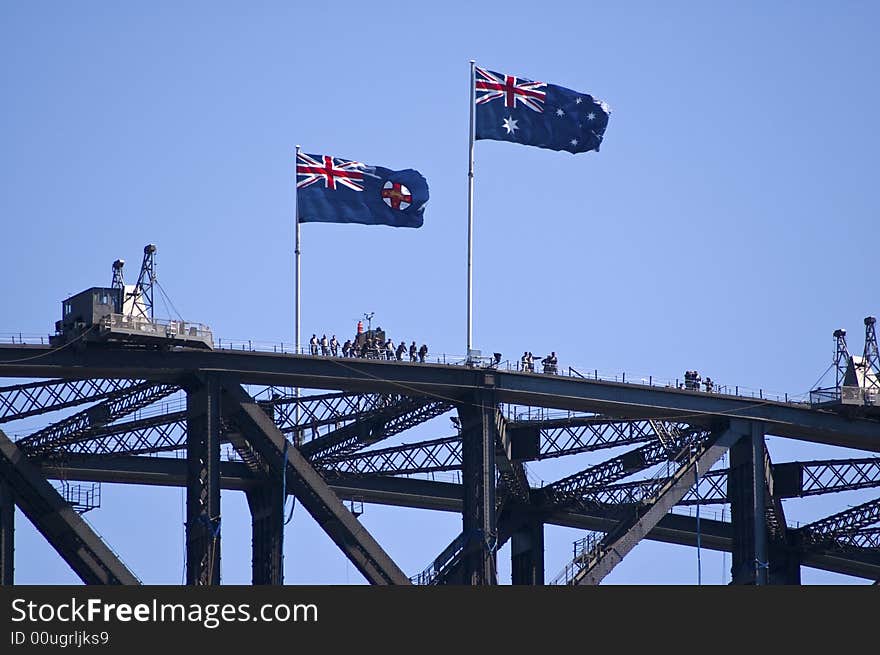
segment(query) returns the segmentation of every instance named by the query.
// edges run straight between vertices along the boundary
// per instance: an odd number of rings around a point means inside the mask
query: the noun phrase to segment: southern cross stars
[[[556,111],[556,115],[560,117],[564,116],[565,114],[564,110],[560,108],[559,107]]]
[[[510,117],[505,118],[503,122],[502,127],[507,130],[508,135],[515,134],[515,130],[519,129],[517,125],[518,121],[509,116]]]

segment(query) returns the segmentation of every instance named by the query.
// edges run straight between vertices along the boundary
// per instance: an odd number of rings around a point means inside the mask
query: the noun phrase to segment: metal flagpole
[[[295,342],[296,354],[300,353],[300,287],[301,267],[300,256],[301,258],[300,241],[300,225],[298,207],[298,191],[297,193],[295,219],[295,258],[296,280],[295,303]],[[296,162],[295,166],[297,165],[301,147],[300,145],[296,145]],[[296,181],[296,172],[295,174],[295,183]]]
[[[295,329],[295,354],[299,354],[300,350],[300,291],[301,269],[300,228],[297,184],[297,174],[296,174],[301,146],[298,143],[295,147],[296,153],[294,171],[295,193]],[[288,442],[285,437],[284,452],[284,460],[281,473],[282,477],[281,528],[281,569],[280,573],[282,585],[284,578],[284,552],[283,548],[284,536],[284,527],[290,519],[285,520],[284,511],[287,502],[286,479],[286,469],[288,457]],[[294,395],[296,399],[295,414],[295,423],[298,428],[300,421],[300,407],[299,403],[300,387],[294,387]],[[294,445],[298,447],[300,443],[299,431],[297,429],[294,433]],[[291,517],[296,501],[296,497],[292,498]]]
[[[694,474],[695,472],[695,486],[694,486],[697,499],[696,510],[696,536],[697,558],[697,585],[701,586],[701,562],[700,551],[701,547],[700,526],[700,503],[699,480],[699,464],[697,460],[695,464]]]
[[[296,171],[301,147],[298,143],[295,147],[296,151],[294,178],[295,184],[295,275],[296,279],[295,290],[295,354],[300,354],[300,334],[301,308],[300,304],[301,276],[300,220],[298,202],[298,193],[296,185],[297,179]],[[290,500],[293,504],[290,511],[290,518],[285,520],[284,513],[287,498],[286,487],[286,474],[288,443],[285,438],[284,453],[284,463],[282,467],[282,479],[283,483],[281,540],[283,544],[284,528],[291,518],[296,501],[295,496]],[[300,422],[300,387],[294,387],[294,395],[296,400],[295,411],[295,423],[297,428],[294,432],[294,446],[298,447],[302,438],[298,429]],[[283,584],[284,569],[283,556],[283,545],[282,545],[281,579]]]
[[[295,303],[295,354],[300,354],[300,330],[301,312],[300,301],[301,279],[301,259],[300,236],[300,226],[298,202],[298,191],[297,193],[295,219],[295,258],[296,280]],[[298,401],[300,393],[299,387],[296,387],[294,391],[296,401],[295,418],[297,427],[299,426],[300,412],[300,405]],[[300,436],[298,428],[294,433],[295,444],[297,448],[300,444]],[[296,166],[298,162],[301,146],[296,144]]]
[[[472,346],[472,302],[473,298],[472,283],[473,255],[473,200],[474,178],[474,143],[475,113],[475,60],[470,60],[470,80],[469,99],[470,103],[469,116],[469,158],[468,181],[468,252],[467,275],[467,350],[466,355],[469,359]]]

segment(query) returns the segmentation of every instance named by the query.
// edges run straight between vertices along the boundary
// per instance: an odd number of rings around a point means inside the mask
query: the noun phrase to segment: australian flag
[[[590,95],[559,86],[495,72],[475,67],[475,139],[499,140],[576,153],[599,149],[611,113],[608,105]]]
[[[424,177],[415,169],[394,170],[330,156],[297,153],[297,213],[300,222],[353,223],[399,227],[422,227],[424,208],[429,199],[428,186]]]

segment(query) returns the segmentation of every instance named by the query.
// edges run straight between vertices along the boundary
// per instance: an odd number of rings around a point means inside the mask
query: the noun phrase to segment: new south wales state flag
[[[424,177],[415,169],[395,170],[331,156],[300,153],[297,156],[297,212],[300,223],[312,222],[352,223],[417,228],[422,226],[424,210],[429,198],[428,186]]]

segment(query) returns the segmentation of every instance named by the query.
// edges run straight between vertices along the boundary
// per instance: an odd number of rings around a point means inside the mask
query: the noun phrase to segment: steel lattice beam
[[[106,400],[19,440],[16,444],[30,455],[61,448],[80,441],[86,440],[104,426],[147,406],[175,392],[180,388],[175,385],[159,384],[145,382],[115,392]]]
[[[119,391],[141,383],[137,380],[103,379],[84,379],[80,380],[52,380],[28,383],[0,388],[0,424],[76,406],[81,404],[102,400]]]
[[[666,478],[647,480],[639,480],[623,483],[611,484],[591,492],[591,500],[604,505],[621,505],[637,503],[642,498],[649,494],[652,489],[665,484],[671,478]],[[727,470],[723,469],[701,474],[699,480],[699,495],[694,487],[690,487],[677,504],[682,506],[700,504],[720,504],[727,503],[726,485],[727,481]]]
[[[138,455],[183,450],[186,446],[186,411],[181,411],[158,416],[115,424],[89,432],[88,438],[53,449],[50,451],[57,454]]]
[[[175,411],[143,419],[109,425],[89,431],[87,438],[62,446],[53,448],[52,452],[67,454],[107,454],[130,455],[170,452],[184,449],[186,444],[186,411]],[[337,453],[320,461],[335,467],[335,462],[347,459],[347,454],[368,443],[373,443],[389,437],[446,411],[446,406],[441,403],[430,402],[426,404],[410,400],[403,405],[384,408],[381,413],[382,420],[375,423],[357,422],[340,428],[303,445],[302,451],[316,457],[328,452]],[[273,406],[267,405],[266,410],[274,411]],[[369,425],[369,429],[359,426]]]
[[[451,409],[451,404],[431,402],[426,398],[415,399],[398,393],[339,393],[303,396],[299,397],[288,391],[273,386],[254,396],[262,407],[273,407],[274,420],[284,434],[311,432],[311,439],[305,440],[299,446],[314,456],[325,451],[339,454],[346,451],[347,442],[343,435],[358,432],[354,424],[373,418],[398,418],[411,411],[430,406],[430,412],[439,411],[417,421],[421,422]],[[322,433],[320,428],[330,428]],[[347,426],[350,433],[344,432]]]
[[[743,435],[740,430],[728,428],[694,444],[692,450],[680,460],[678,469],[667,481],[649,496],[642,498],[634,511],[603,537],[592,551],[585,553],[581,567],[571,584],[588,585],[598,584],[660,521],[694,483],[698,470],[709,470],[728,448]]]
[[[774,496],[782,499],[820,495],[880,486],[880,458],[849,459],[778,463],[771,466],[774,482]],[[690,489],[678,504],[682,505],[707,504],[723,504],[729,502],[726,491],[729,469],[717,469],[704,474],[700,478],[699,498],[694,489]],[[639,480],[631,482],[608,485],[594,493],[593,498],[598,502],[608,504],[623,504],[635,502],[645,493],[644,488],[651,483]]]
[[[334,432],[347,422],[354,421],[380,408],[391,408],[404,397],[391,394],[327,394],[294,398],[275,394],[271,399],[260,401],[261,406],[271,410],[283,432],[288,433],[310,430],[314,438],[318,438],[320,428],[329,428]],[[176,450],[185,448],[185,411],[171,411],[129,423],[108,425],[90,430],[87,439],[55,448],[66,452],[95,453],[141,454]],[[301,411],[300,424],[295,424],[296,406]]]
[[[670,460],[683,450],[706,439],[709,434],[701,430],[691,429],[678,434],[675,443],[666,445],[657,441],[635,449],[617,457],[546,486],[541,491],[546,503],[556,506],[564,506],[569,504],[583,502],[588,495],[606,485],[661,462]],[[590,496],[591,503],[596,501]]]
[[[802,483],[801,496],[821,494],[833,491],[852,490],[880,486],[880,458],[862,458],[864,459],[832,460],[802,462],[792,464],[802,469]]]
[[[374,450],[348,455],[326,458],[321,460],[321,467],[340,473],[359,474],[402,475],[457,470],[461,469],[461,439],[459,435],[450,437]]]
[[[342,424],[356,420],[369,413],[396,405],[406,398],[398,394],[368,393],[367,394],[341,393],[314,395],[297,397],[289,394],[279,395],[270,387],[268,399],[260,399],[260,393],[256,397],[261,403],[273,406],[275,422],[283,433],[311,431],[311,440],[320,438],[319,428],[331,426],[337,430]]]
[[[432,401],[428,399],[403,397],[397,402],[361,415],[356,421],[316,439],[301,445],[301,453],[309,459],[319,463],[328,458],[338,458],[344,454],[351,453],[441,415],[451,409],[451,405],[441,401]]]
[[[837,539],[843,536],[851,534],[872,526],[880,521],[880,499],[875,499],[804,526],[800,530],[806,543],[814,543]]]
[[[306,509],[368,581],[374,584],[411,584],[408,578],[344,505],[312,466],[294,446],[286,445],[285,437],[273,422],[239,384],[227,383],[224,387],[223,410],[229,420],[238,426],[252,446],[269,465],[285,472],[289,486]]]
[[[873,527],[864,529],[848,534],[840,535],[836,540],[837,544],[846,547],[850,547],[860,549],[874,549],[880,551],[880,527]]]
[[[59,494],[39,471],[29,463],[25,454],[0,430],[0,475],[12,489],[17,504],[28,518],[85,584],[139,584],[138,580],[117,556]]]
[[[522,457],[525,461],[545,459],[652,441],[658,437],[650,419],[627,420],[613,419],[602,416],[590,416],[536,421],[508,421],[508,430],[514,434],[535,430],[540,430],[540,451],[533,456]],[[670,428],[679,432],[688,428],[684,423],[671,423]]]

